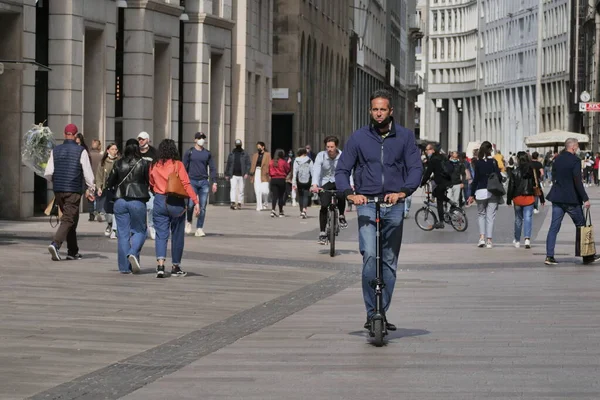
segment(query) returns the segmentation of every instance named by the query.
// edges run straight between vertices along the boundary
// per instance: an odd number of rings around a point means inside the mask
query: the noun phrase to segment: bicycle
[[[425,189],[426,197],[424,204],[426,204],[415,213],[415,220],[419,228],[425,231],[430,231],[434,229],[434,225],[438,223],[438,218],[436,213],[437,209],[436,205],[432,203],[431,191],[429,183]],[[450,224],[457,232],[464,232],[468,226],[468,219],[464,210],[461,208],[451,204],[448,210],[445,206],[444,217],[444,222]]]
[[[327,208],[327,219],[326,232],[327,240],[330,246],[330,257],[335,257],[335,237],[338,236],[340,230],[339,217],[339,212],[337,204],[337,190],[326,190],[322,189],[318,192],[326,192],[332,194],[330,203]]]

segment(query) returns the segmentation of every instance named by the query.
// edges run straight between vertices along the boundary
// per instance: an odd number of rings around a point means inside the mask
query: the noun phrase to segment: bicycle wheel
[[[384,323],[383,319],[376,319],[372,321],[373,327],[373,341],[375,346],[378,347],[382,347],[383,345],[384,338],[383,329],[383,323]]]
[[[338,221],[336,219],[336,212],[333,210],[329,210],[328,213],[329,227],[328,238],[330,246],[330,257],[334,257],[335,255],[335,240],[337,228]]]
[[[458,208],[455,208],[450,211],[450,222],[452,226],[455,230],[459,232],[463,232],[467,229],[468,225],[468,220],[466,214],[463,210]]]
[[[426,207],[423,207],[416,212],[415,216],[415,220],[419,228],[425,231],[429,231],[433,230],[435,222],[437,224],[437,216],[436,218],[435,213]]]

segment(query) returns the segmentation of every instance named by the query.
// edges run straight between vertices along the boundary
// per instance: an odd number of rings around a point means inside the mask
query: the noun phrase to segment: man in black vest
[[[55,234],[52,243],[47,247],[53,261],[61,261],[59,250],[62,244],[66,239],[68,252],[67,260],[74,260],[81,259],[77,242],[76,231],[79,219],[79,209],[82,188],[81,183],[84,178],[89,193],[88,200],[93,201],[93,194],[95,190],[94,177],[90,162],[90,158],[83,146],[79,146],[74,140],[78,130],[75,124],[68,124],[64,131],[64,143],[53,148],[45,172],[45,176],[48,181],[52,182],[55,195],[55,201],[62,213],[61,223]]]

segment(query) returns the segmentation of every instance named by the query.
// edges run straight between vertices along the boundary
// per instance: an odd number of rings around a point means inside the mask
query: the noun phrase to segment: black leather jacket
[[[120,158],[115,164],[108,178],[106,187],[114,190],[115,195],[115,199],[139,200],[145,202],[150,199],[149,188],[149,173],[150,163],[144,159],[128,161]]]
[[[534,188],[536,185],[534,175],[534,171],[530,164],[524,168],[516,167],[513,169],[508,169],[509,180],[507,194],[507,203],[510,205],[513,198],[519,196],[530,196],[534,195]]]

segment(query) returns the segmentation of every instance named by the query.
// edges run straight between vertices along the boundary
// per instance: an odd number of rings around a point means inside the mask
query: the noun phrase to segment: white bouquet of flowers
[[[53,134],[49,127],[40,124],[38,125],[34,125],[24,136],[21,156],[23,164],[24,164],[40,177],[44,177],[44,173],[52,151],[56,144]]]

